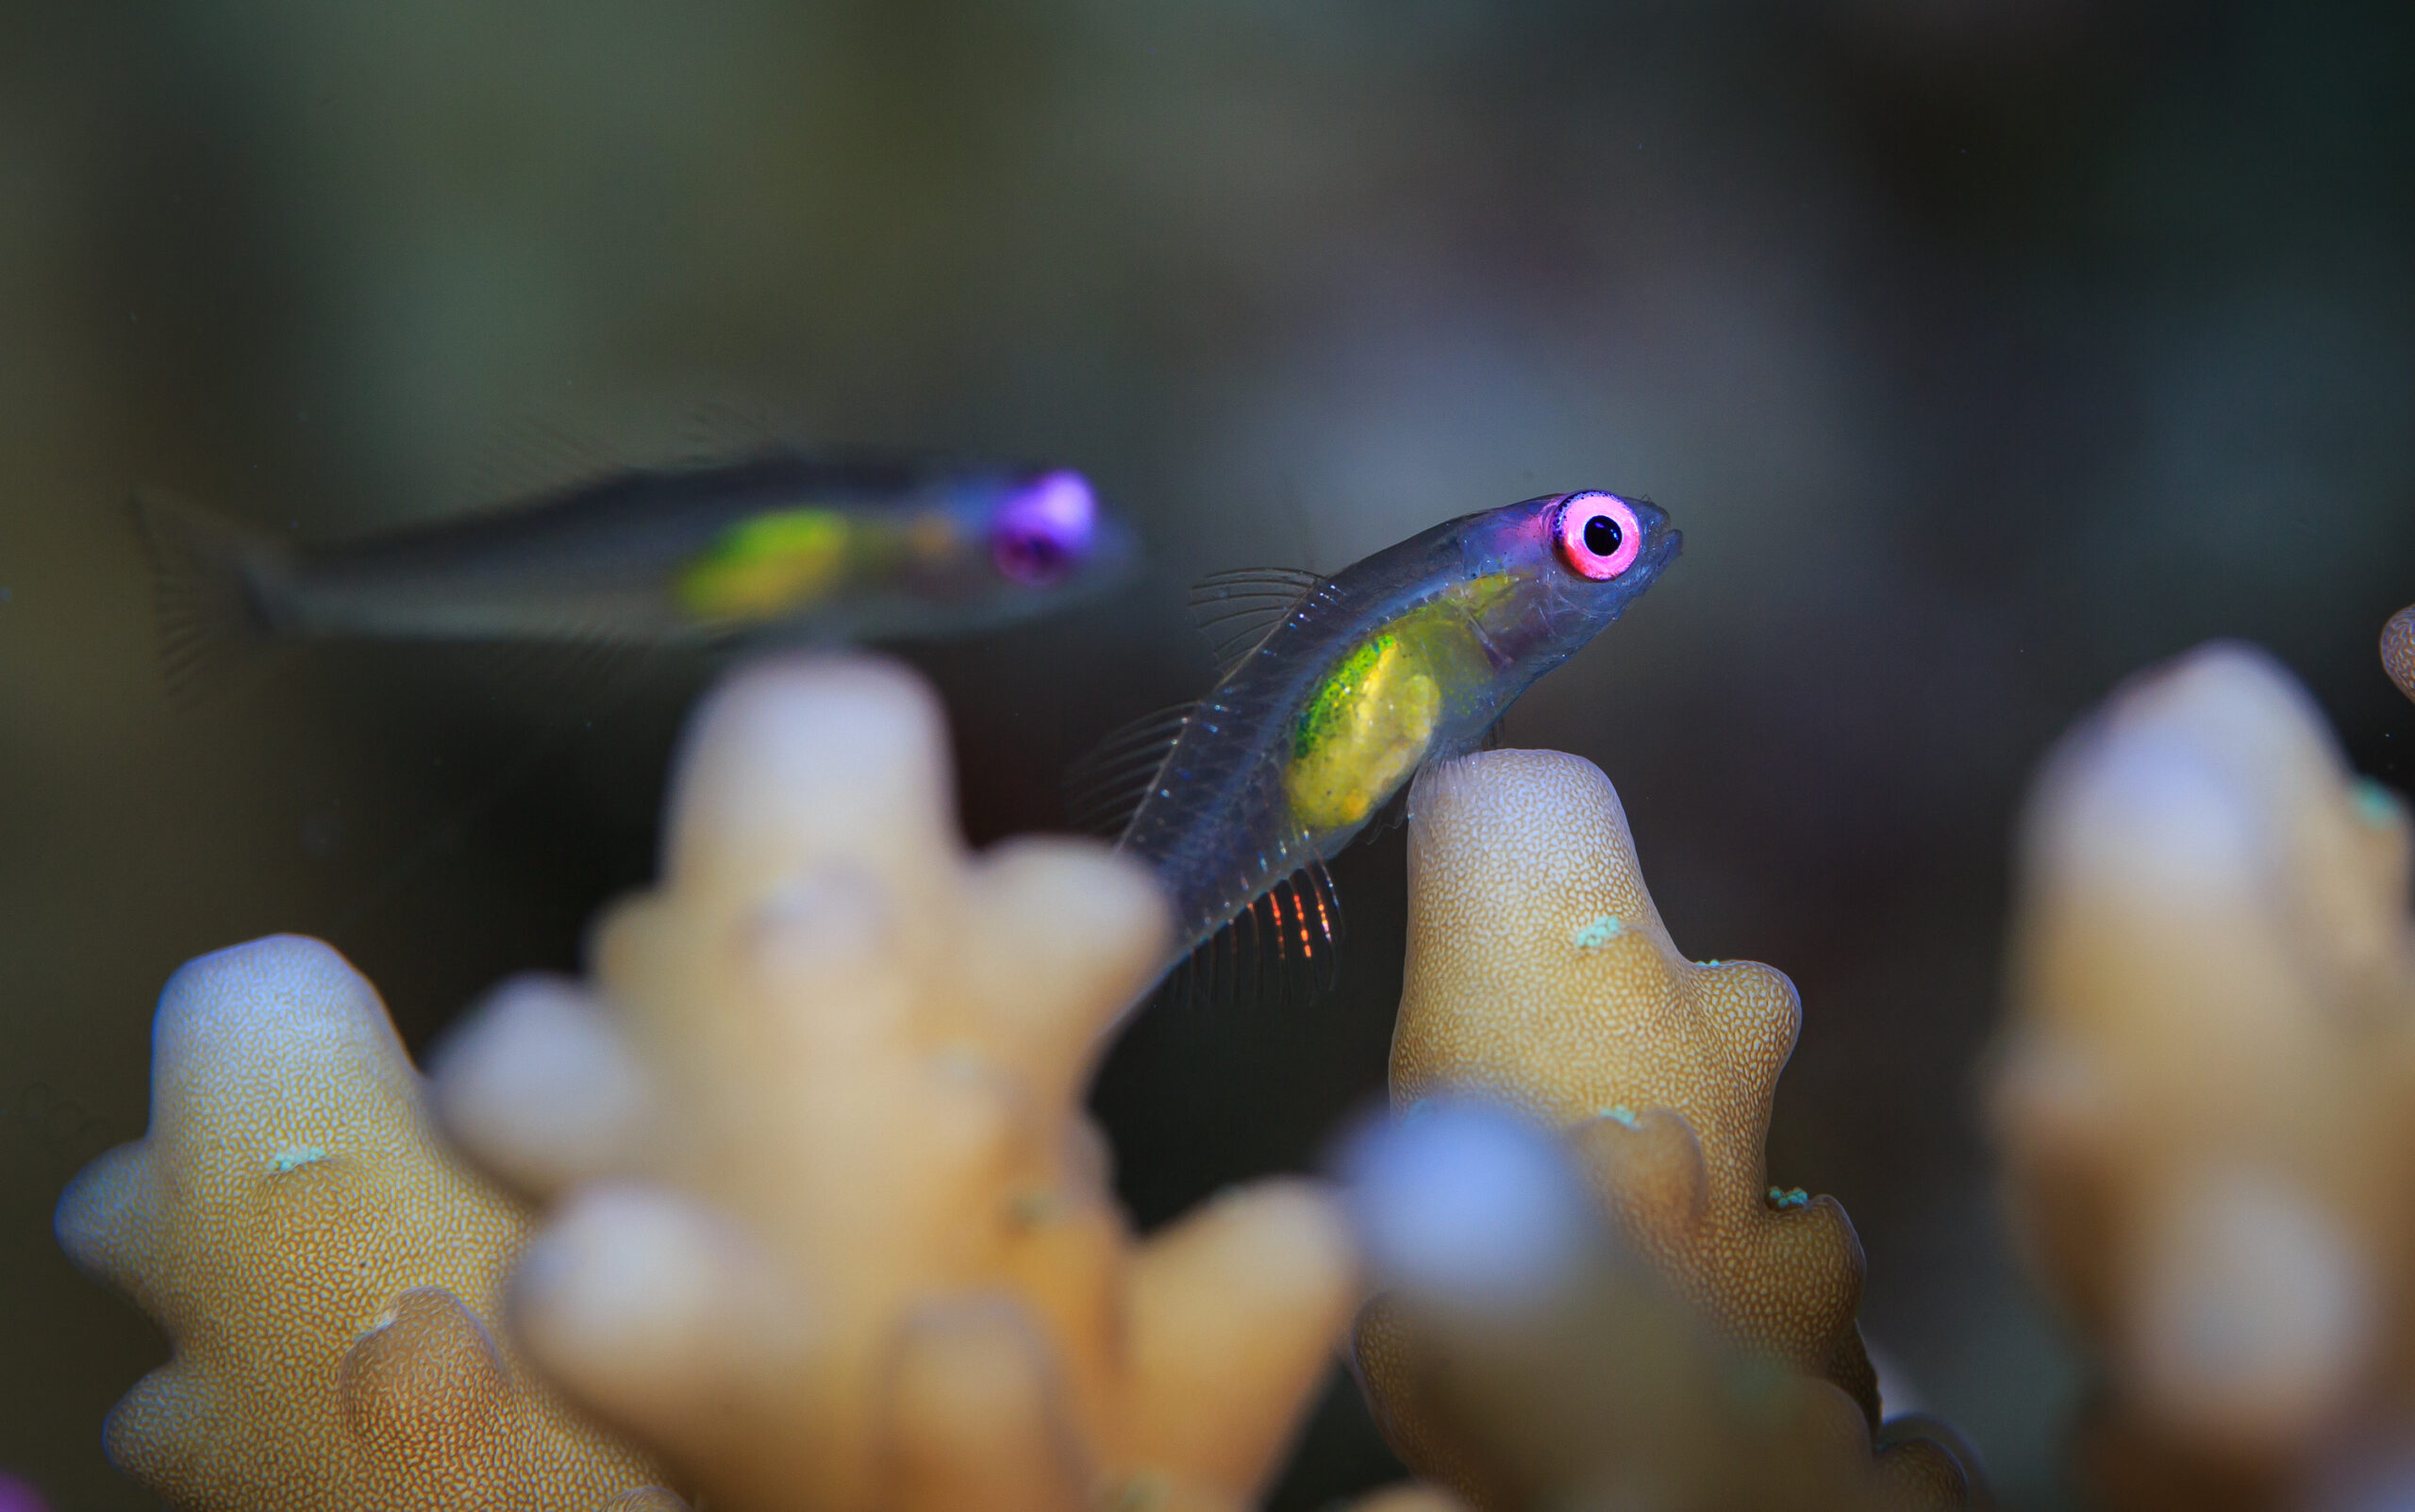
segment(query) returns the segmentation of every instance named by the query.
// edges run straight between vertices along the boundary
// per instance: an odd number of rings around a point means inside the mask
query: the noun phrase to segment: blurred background
[[[1648,494],[1685,529],[1686,555],[1631,614],[1517,708],[1507,741],[1580,752],[1620,785],[1658,903],[1690,955],[1768,959],[1802,988],[1806,1025],[1777,1106],[1770,1179],[1840,1196],[1870,1255],[1865,1330],[1922,1401],[1972,1434],[2012,1506],[2066,1504],[2057,1462],[2082,1376],[2006,1246],[1974,1096],[1995,1010],[2008,837],[2026,774],[2052,736],[2128,672],[2212,635],[2254,638],[2311,683],[2362,770],[2407,787],[2415,714],[2380,675],[2373,637],[2415,589],[2415,14],[2395,0],[1743,0],[1484,5],[1450,0],[634,5],[16,3],[0,11],[0,1459],[73,1509],[148,1506],[100,1457],[101,1415],[165,1350],[160,1335],[58,1254],[49,1213],[75,1168],[144,1126],[148,1017],[163,977],[188,955],[279,929],[325,935],[379,983],[415,1050],[500,974],[575,963],[583,920],[649,872],[662,772],[680,713],[713,668],[673,658],[576,678],[461,652],[336,646],[281,663],[182,716],[164,698],[127,494],[165,488],[308,540],[461,510],[611,459],[672,457],[749,420],[807,440],[959,447],[1081,466],[1141,519],[1156,561],[1147,580],[1073,617],[909,656],[948,696],[973,838],[1063,824],[1057,774],[1111,726],[1204,689],[1210,666],[1180,590],[1219,567],[1341,565],[1447,516],[1579,485]],[[1338,867],[1351,927],[1341,991],[1316,1005],[1159,1008],[1129,1030],[1096,1091],[1135,1212],[1154,1224],[1233,1180],[1317,1162],[1338,1124],[1378,1096],[1401,964],[1402,841],[1396,831]],[[1346,1386],[1330,1393],[1277,1501],[1303,1509],[1394,1472]]]

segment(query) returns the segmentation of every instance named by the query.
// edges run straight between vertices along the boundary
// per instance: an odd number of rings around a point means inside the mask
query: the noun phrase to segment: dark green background
[[[949,696],[974,837],[1059,823],[1056,773],[1109,726],[1203,687],[1208,663],[1179,606],[1190,576],[1253,563],[1334,567],[1445,516],[1577,485],[1649,493],[1684,527],[1686,555],[1627,620],[1525,700],[1508,739],[1582,752],[1619,782],[1658,900],[1689,953],[1769,959],[1802,986],[1807,1027],[1779,1100],[1771,1178],[1840,1195],[1869,1249],[1872,1340],[1983,1446],[2013,1505],[2050,1507],[2076,1368],[2003,1242],[1974,1093],[1993,1015],[2009,822],[2041,744],[2127,671],[2215,634],[2256,638],[2310,680],[2365,769],[2405,787],[2415,715],[2376,672],[2373,635],[2415,591],[2415,10],[2382,0],[1779,0],[1485,6],[1431,0],[938,5],[19,4],[0,12],[0,1457],[74,1509],[145,1505],[98,1455],[101,1413],[163,1350],[156,1331],[58,1255],[47,1224],[59,1185],[83,1160],[142,1131],[150,1002],[183,957],[278,928],[325,933],[380,983],[415,1047],[502,972],[573,963],[582,919],[646,873],[667,740],[705,667],[665,659],[598,681],[459,653],[338,647],[284,664],[179,720],[160,693],[126,493],[166,487],[305,538],[447,513],[600,456],[663,457],[714,403],[816,440],[950,445],[1078,464],[1134,509],[1154,543],[1155,576],[1078,617],[914,656]],[[1129,1199],[1153,1223],[1234,1179],[1303,1163],[1379,1088],[1401,945],[1398,835],[1339,867],[1353,923],[1342,991],[1321,1005],[1156,1012],[1126,1037],[1099,1089]],[[1385,1472],[1349,1399],[1337,1396],[1284,1495],[1301,1507]]]

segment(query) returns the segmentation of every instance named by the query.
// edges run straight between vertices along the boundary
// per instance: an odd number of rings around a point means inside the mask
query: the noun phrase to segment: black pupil
[[[1586,522],[1583,532],[1584,542],[1589,551],[1603,557],[1614,555],[1622,544],[1623,533],[1617,522],[1607,515],[1596,515]]]

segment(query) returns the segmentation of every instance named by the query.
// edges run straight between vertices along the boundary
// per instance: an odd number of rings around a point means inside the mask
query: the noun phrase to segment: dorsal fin
[[[454,506],[443,512],[447,517],[504,509],[528,500],[562,491],[632,465],[609,444],[582,431],[576,424],[559,415],[539,411],[520,414],[491,428],[460,474],[458,486],[446,491],[458,495]]]
[[[1198,705],[1186,703],[1158,709],[1114,730],[1067,770],[1063,791],[1069,817],[1078,830],[1110,838],[1120,835],[1148,791],[1166,756],[1187,726]]]
[[[1189,600],[1198,624],[1209,638],[1220,675],[1258,644],[1301,602],[1325,585],[1325,579],[1311,571],[1261,567],[1211,573],[1192,585]]]
[[[733,455],[758,455],[784,449],[797,442],[791,428],[782,424],[769,406],[753,400],[708,399],[693,406],[684,418],[679,434],[682,460],[706,461],[725,458]]]

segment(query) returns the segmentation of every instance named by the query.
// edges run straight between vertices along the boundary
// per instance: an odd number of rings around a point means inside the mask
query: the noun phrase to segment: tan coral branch
[[[1864,1262],[1850,1222],[1832,1197],[1773,1196],[1763,1167],[1771,1098],[1800,1025],[1799,999],[1784,975],[1757,962],[1693,963],[1675,948],[1646,890],[1624,816],[1608,780],[1591,762],[1552,751],[1498,751],[1436,768],[1421,778],[1411,801],[1409,946],[1405,991],[1391,1056],[1394,1103],[1402,1106],[1450,1088],[1475,1088],[1525,1106],[1574,1138],[1624,1238],[1646,1256],[1729,1338],[1834,1382],[1876,1420],[1876,1386],[1855,1322]]]
[[[695,720],[675,789],[662,883],[614,909],[594,934],[591,984],[519,983],[466,1028],[440,1073],[451,1123],[486,1160],[563,1203],[515,1287],[516,1312],[531,1349],[572,1390],[695,1472],[717,1508],[871,1509],[942,1504],[974,1483],[998,1506],[1234,1507],[1263,1481],[1292,1429],[1350,1303],[1353,1263],[1328,1200],[1300,1182],[1237,1192],[1149,1242],[1135,1244],[1110,1201],[1101,1141],[1079,1104],[1103,1032],[1143,988],[1165,929],[1161,904],[1142,872],[1086,842],[1024,839],[969,857],[955,834],[941,712],[919,681],[881,662],[803,658],[759,665],[723,687]],[[600,1071],[604,1098],[582,1103],[579,1077]]]
[[[1643,1476],[1679,1505],[1961,1506],[1968,1485],[1957,1454],[1929,1429],[1901,1423],[1876,1444],[1877,1387],[1855,1321],[1864,1261],[1851,1224],[1835,1200],[1770,1188],[1763,1164],[1771,1099],[1800,1023],[1800,1002],[1784,975],[1755,962],[1691,962],[1676,950],[1648,894],[1616,793],[1598,768],[1559,753],[1505,750],[1441,766],[1423,775],[1411,797],[1409,951],[1391,1081],[1397,1108],[1471,1092],[1520,1106],[1563,1136],[1622,1254],[1642,1260],[1648,1281],[1609,1273],[1572,1315],[1541,1330],[1527,1359],[1482,1331],[1437,1345],[1433,1322],[1402,1298],[1380,1295],[1359,1317],[1356,1355],[1381,1421],[1404,1457],[1486,1508],[1515,1508],[1561,1494],[1610,1494],[1622,1477]],[[1721,1385],[1737,1368],[1786,1371],[1765,1401],[1776,1417],[1761,1422]],[[1493,1385],[1471,1385],[1457,1363],[1491,1358]],[[1770,1473],[1737,1473],[1737,1456],[1774,1455]],[[1572,1356],[1550,1340],[1581,1335],[1594,1344]],[[1655,1319],[1666,1288],[1681,1318]],[[1601,1437],[1615,1419],[1626,1437]]]
[[[172,1335],[175,1359],[144,1379],[110,1416],[105,1439],[112,1460],[174,1505],[195,1512],[432,1512],[464,1505],[515,1512],[645,1504],[612,1501],[656,1478],[639,1456],[573,1414],[525,1370],[497,1328],[502,1281],[531,1224],[527,1209],[461,1164],[433,1138],[419,1082],[374,989],[331,949],[314,940],[280,936],[200,957],[177,972],[162,994],[156,1025],[152,1120],[144,1139],[111,1152],[79,1176],[59,1205],[58,1236],[78,1264],[123,1288]]]
[[[2115,1504],[2267,1504],[2350,1421],[2415,1397],[2415,1296],[2407,1286],[2415,1238],[2407,1151],[2415,1139],[2415,936],[2407,915],[2408,821],[2394,796],[2351,775],[2311,700],[2270,657],[2244,646],[2213,645],[2132,681],[2060,745],[2040,778],[2025,820],[2011,967],[2013,1022],[1994,1076],[1992,1109],[2019,1232],[2036,1266],[2106,1358],[2112,1379],[2089,1457],[2096,1480]]]

